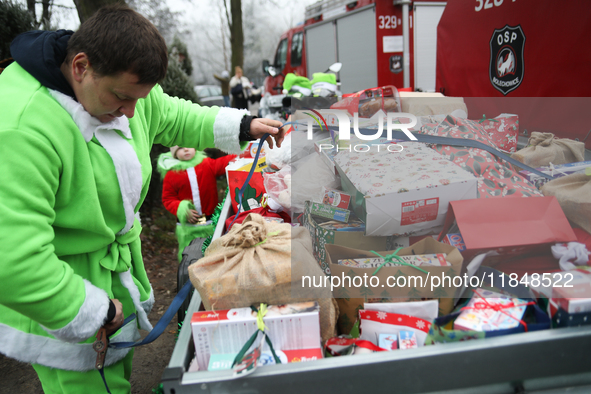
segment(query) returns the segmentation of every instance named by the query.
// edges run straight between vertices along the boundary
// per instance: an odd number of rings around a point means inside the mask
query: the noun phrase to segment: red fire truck
[[[284,33],[278,46],[273,64],[281,73],[265,79],[265,98],[261,106],[281,106],[281,88],[284,75],[291,72],[310,77],[313,72],[321,72],[334,62],[341,62],[343,66],[339,74],[342,93],[350,93],[373,87],[390,85],[415,91],[440,92],[447,96],[464,97],[470,117],[495,116],[502,112],[519,114],[521,131],[553,132],[562,137],[584,140],[591,129],[591,122],[581,115],[591,105],[591,6],[587,0],[576,0],[560,3],[548,0],[451,0],[445,1],[387,0],[322,0],[307,7],[303,24]],[[587,148],[591,147],[591,138],[587,138]]]
[[[351,93],[370,87],[393,85],[399,88],[408,87],[414,90],[435,91],[436,49],[436,31],[438,22],[445,7],[445,2],[430,0],[425,1],[395,0],[323,0],[308,6],[305,12],[305,23],[282,34],[272,65],[281,73],[274,77],[268,76],[265,81],[265,95],[280,95],[284,75],[291,72],[311,78],[313,72],[323,72],[334,62],[341,62],[343,67],[339,74],[342,93]]]

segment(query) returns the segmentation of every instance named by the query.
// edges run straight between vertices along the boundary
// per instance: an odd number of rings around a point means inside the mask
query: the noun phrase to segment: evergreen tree
[[[189,77],[182,68],[178,59],[178,55],[175,48],[172,48],[171,54],[169,57],[169,61],[167,73],[161,84],[163,91],[169,95],[189,100],[198,104],[198,99]]]
[[[22,5],[14,3],[12,0],[2,0],[0,3],[0,61],[11,57],[10,50],[10,44],[16,36],[24,32],[34,29],[34,21],[31,15]],[[0,69],[7,66],[0,64]]]
[[[175,35],[172,43],[169,48],[169,57],[172,56],[172,52],[176,49],[176,55],[180,63],[181,69],[188,75],[186,76],[191,76],[193,69],[191,58],[189,56],[186,44],[180,40],[180,38],[176,35]]]

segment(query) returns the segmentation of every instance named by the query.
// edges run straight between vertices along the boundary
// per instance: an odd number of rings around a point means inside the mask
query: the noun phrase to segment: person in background
[[[247,77],[243,76],[243,71],[241,67],[237,66],[235,68],[235,75],[230,79],[229,86],[231,90],[233,101],[233,108],[242,109],[248,109],[248,100],[251,93],[251,84]]]
[[[138,211],[147,194],[152,168],[150,153],[153,144],[191,147],[200,150],[214,146],[230,154],[239,154],[249,141],[270,133],[269,144],[280,146],[285,132],[278,121],[251,117],[247,111],[216,107],[205,107],[166,95],[158,84],[167,74],[168,60],[166,43],[154,25],[138,13],[122,4],[113,4],[102,8],[80,25],[78,31],[30,31],[17,36],[10,46],[14,62],[0,74],[0,248],[0,353],[33,366],[46,393],[105,393],[107,384],[112,394],[129,393],[133,351],[128,348],[108,348],[101,373],[94,370],[97,357],[93,344],[97,335],[108,334],[110,342],[135,342],[141,337],[138,328],[152,330],[148,315],[154,303],[154,294],[143,263],[140,236],[142,228]]]
[[[216,78],[220,83],[222,91],[222,95],[224,99],[224,103],[226,107],[231,107],[231,105],[229,93],[229,82],[230,80],[228,71],[224,70],[223,72],[222,70],[221,77],[214,73],[214,78]]]
[[[179,244],[179,263],[182,259],[182,251],[196,238],[204,238],[214,233],[214,227],[211,223],[211,216],[218,204],[217,177],[225,175],[225,169],[229,162],[234,159],[237,155],[228,155],[215,159],[207,157],[204,153],[198,152],[193,148],[186,148],[175,146],[170,151],[159,156],[157,168],[163,178],[162,201],[165,208],[171,213],[176,216],[179,222],[176,228],[176,233]]]

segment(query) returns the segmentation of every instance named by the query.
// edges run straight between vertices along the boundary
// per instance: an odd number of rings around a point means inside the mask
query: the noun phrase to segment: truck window
[[[303,37],[303,33],[301,32],[293,35],[292,39],[291,52],[291,59],[290,63],[292,67],[300,66],[302,62],[302,57]]]
[[[286,39],[284,39],[279,43],[275,57],[274,64],[276,66],[279,71],[283,71],[284,67],[286,63],[287,51],[288,42],[286,37]]]

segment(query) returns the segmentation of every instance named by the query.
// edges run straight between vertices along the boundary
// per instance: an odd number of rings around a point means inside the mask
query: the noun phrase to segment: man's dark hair
[[[113,4],[101,8],[82,24],[69,40],[67,50],[67,60],[69,64],[77,54],[82,52],[86,54],[95,73],[99,76],[112,76],[122,72],[128,72],[137,76],[140,84],[155,84],[165,77],[168,64],[167,46],[164,40],[154,25],[144,17],[127,6],[120,4]]]

